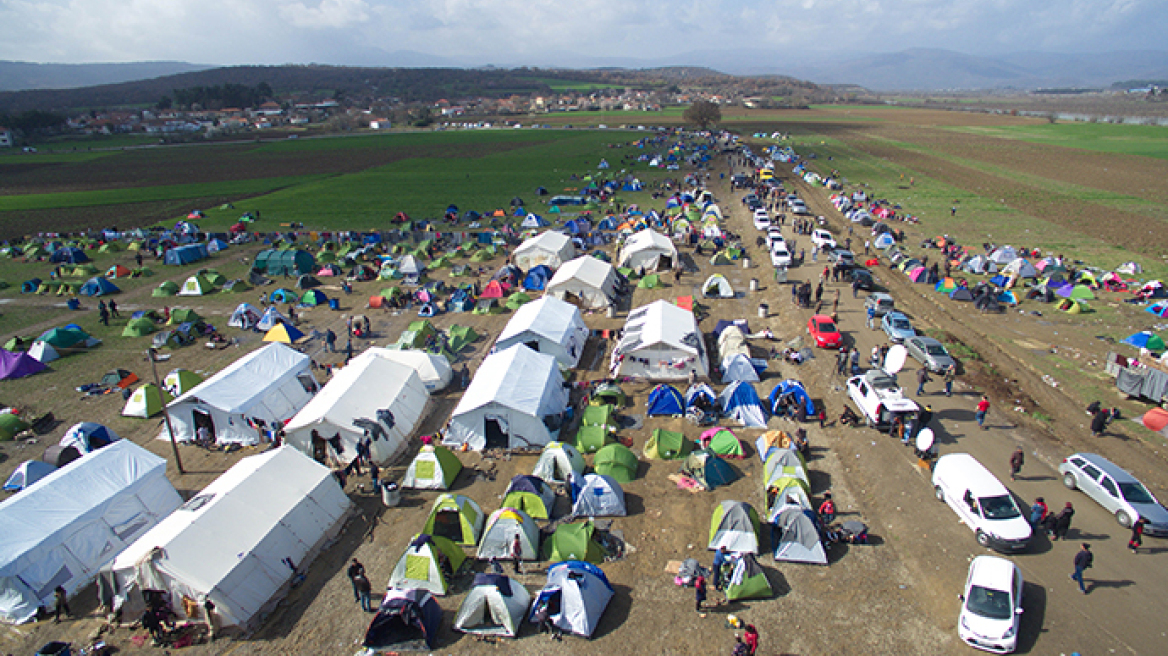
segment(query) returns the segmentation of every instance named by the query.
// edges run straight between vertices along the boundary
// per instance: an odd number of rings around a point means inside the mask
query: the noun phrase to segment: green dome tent
[[[125,405],[122,411],[122,416],[145,418],[149,418],[161,412],[164,405],[173,400],[171,395],[160,389],[154,383],[148,383],[135,390]]]
[[[202,318],[195,310],[187,308],[177,308],[171,311],[170,318],[167,323],[169,325],[179,325],[183,323],[193,323],[202,321]]]
[[[152,291],[152,297],[169,297],[177,295],[180,289],[178,284],[172,281],[165,281]]]
[[[523,305],[531,301],[532,300],[530,296],[523,292],[515,292],[509,296],[506,305],[509,309],[516,310]]]
[[[733,601],[747,599],[763,599],[772,597],[774,593],[770,585],[765,572],[753,554],[745,553],[740,556],[735,563],[734,570],[728,578],[724,590],[728,601]]]
[[[601,450],[609,441],[610,431],[608,427],[600,425],[581,425],[577,431],[575,447],[582,453],[595,453]]]
[[[655,429],[644,448],[644,454],[647,458],[672,460],[686,457],[692,450],[692,442],[685,437],[683,433],[668,431],[661,429]]]
[[[595,527],[589,520],[582,523],[561,524],[543,545],[543,553],[544,559],[550,562],[561,562],[571,560],[588,562],[594,564],[603,564],[605,554],[604,549],[594,539]]]
[[[637,476],[639,463],[634,453],[622,444],[610,444],[597,451],[593,463],[594,469],[596,473],[608,476],[623,484],[632,482]]]
[[[650,274],[643,277],[638,283],[636,287],[646,289],[655,289],[660,287],[660,277],[656,274]]]
[[[4,413],[0,415],[0,441],[9,441],[14,439],[16,435],[31,426],[19,415],[14,413]]]
[[[173,370],[167,374],[163,381],[164,386],[173,392],[175,396],[180,396],[203,382],[203,377],[196,373],[182,368]]]
[[[466,496],[444,493],[436,498],[434,504],[423,528],[426,534],[442,537],[458,545],[473,547],[477,544],[483,528],[485,516],[476,502]]]
[[[140,337],[148,335],[156,331],[157,329],[154,322],[148,318],[142,317],[143,318],[131,319],[127,324],[122,333],[122,337]]]

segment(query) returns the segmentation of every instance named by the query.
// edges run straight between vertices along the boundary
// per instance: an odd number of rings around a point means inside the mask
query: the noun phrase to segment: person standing
[[[109,310],[112,317],[116,318],[120,318],[120,315],[118,311],[116,301],[113,299],[111,299],[108,305]]]
[[[852,348],[849,352],[850,369],[853,376],[859,373],[859,364],[860,360],[859,351],[857,348]]]
[[[730,656],[749,656],[749,648],[743,641],[741,636],[735,634],[735,643]]]
[[[989,398],[985,395],[982,396],[976,407],[975,418],[978,425],[983,430],[988,430],[984,423],[986,415],[990,406]]]
[[[875,309],[873,306],[869,306],[866,313],[867,317],[866,321],[866,325],[869,330],[874,329],[875,321]]]
[[[360,602],[360,597],[357,578],[365,576],[365,567],[354,557],[347,569],[347,575],[350,579],[352,584],[355,602]]]
[[[1017,447],[1009,459],[1011,481],[1016,480],[1017,475],[1019,474],[1024,464],[1024,452],[1021,447]]]
[[[927,367],[923,366],[917,370],[917,376],[918,386],[916,394],[918,396],[924,395],[924,385],[931,380]]]
[[[1029,520],[1031,525],[1034,527],[1040,526],[1048,514],[1048,508],[1043,497],[1037,497],[1035,503],[1031,506]]]
[[[943,379],[945,390],[945,394],[948,398],[952,396],[952,387],[956,377],[956,364],[951,364],[944,370]]]
[[[1106,409],[1101,409],[1094,414],[1091,423],[1091,432],[1093,437],[1099,437],[1105,430],[1110,419],[1110,412]]]
[[[1065,539],[1070,527],[1074,512],[1073,506],[1071,502],[1067,502],[1063,510],[1053,517],[1052,528],[1052,540],[1056,541],[1060,539]]]
[[[363,574],[358,576],[354,580],[354,584],[358,592],[360,603],[363,611],[370,612],[374,610],[371,605],[371,581]]]
[[[847,364],[849,359],[847,347],[841,347],[837,355],[837,374],[841,375],[845,375]]]
[[[218,628],[218,619],[215,613],[216,606],[209,597],[204,597],[203,606],[205,618],[207,625],[208,639],[211,643],[215,641]]]
[[[336,351],[335,345],[336,345],[337,336],[333,330],[330,327],[325,334],[325,351],[335,353]]]
[[[1082,542],[1080,550],[1076,554],[1073,561],[1074,571],[1070,576],[1071,579],[1077,582],[1081,593],[1086,594],[1086,590],[1083,576],[1085,570],[1093,566],[1093,554],[1090,549],[1090,544]]]
[[[743,641],[747,647],[749,656],[755,656],[757,652],[759,644],[759,634],[755,626],[751,624],[748,624],[743,635]]]
[[[699,615],[701,617],[706,617],[706,613],[703,610],[703,604],[707,597],[707,587],[705,579],[703,576],[698,576],[695,582],[695,610]]]
[[[351,336],[347,341],[345,352],[345,364],[348,364],[352,358],[353,354],[353,346]]]
[[[514,571],[517,574],[522,574],[521,568],[522,554],[522,545],[519,533],[517,533],[514,537],[510,546],[510,555],[513,561]]]
[[[54,590],[55,614],[54,623],[60,623],[62,615],[69,617],[71,614],[68,604],[66,590],[61,586],[57,586]]]
[[[727,553],[725,545],[719,547],[714,556],[712,568],[713,570],[713,583],[716,590],[721,590],[723,581],[723,569],[727,561]]]
[[[820,505],[817,511],[822,527],[827,527],[834,521],[836,514],[836,508],[830,492],[824,492],[824,500]]]
[[[1131,528],[1132,532],[1129,540],[1128,547],[1133,553],[1138,553],[1137,549],[1142,545],[1142,537],[1145,526],[1149,521],[1143,517],[1139,517],[1133,524]]]
[[[104,302],[99,302],[99,322],[103,325],[108,326],[110,317],[109,312],[105,306]]]

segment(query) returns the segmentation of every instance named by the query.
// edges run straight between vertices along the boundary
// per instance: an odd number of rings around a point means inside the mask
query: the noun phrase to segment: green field
[[[965,127],[959,131],[1001,138],[1022,140],[1027,142],[1119,154],[1136,155],[1168,160],[1168,127],[1077,122],[1050,124],[1039,124],[1027,126]]]

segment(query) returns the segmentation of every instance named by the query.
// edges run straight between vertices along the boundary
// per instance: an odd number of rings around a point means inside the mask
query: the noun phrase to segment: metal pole
[[[177,468],[180,474],[185,474],[185,472],[177,446],[175,435],[168,411],[167,404],[163,401],[162,409],[172,448]],[[159,390],[160,398],[164,400],[163,393],[163,389],[157,372],[155,355],[157,351],[153,348],[147,349],[147,355],[150,362],[155,383]]]

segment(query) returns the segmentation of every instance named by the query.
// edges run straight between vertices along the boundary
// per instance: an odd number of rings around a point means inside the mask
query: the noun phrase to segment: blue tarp
[[[651,390],[647,403],[647,416],[680,415],[684,414],[685,403],[679,391],[667,384],[660,384]]]
[[[205,244],[192,244],[171,249],[166,252],[164,261],[165,265],[184,265],[193,263],[209,257],[209,253]]]

